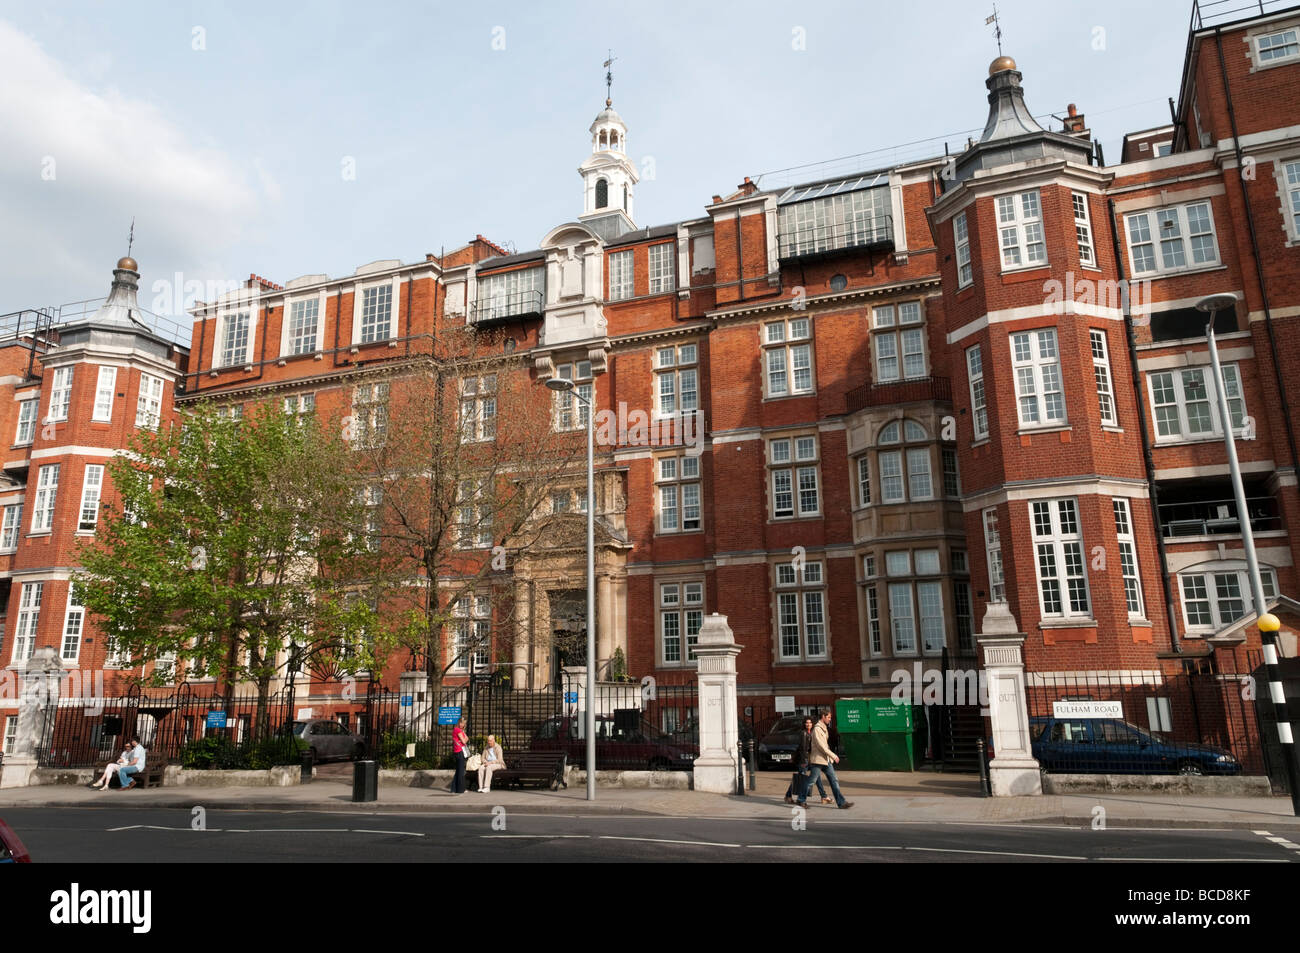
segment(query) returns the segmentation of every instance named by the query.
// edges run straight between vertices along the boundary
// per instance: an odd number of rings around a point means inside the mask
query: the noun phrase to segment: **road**
[[[1261,832],[1234,829],[1118,828],[1103,830],[1043,825],[883,823],[846,818],[827,810],[809,811],[806,829],[793,830],[791,814],[776,810],[770,820],[698,816],[508,814],[433,814],[293,811],[285,812],[210,810],[201,818],[206,829],[194,830],[196,819],[189,810],[77,808],[5,809],[3,817],[24,841],[35,861],[88,862],[383,862],[696,862],[710,861],[753,862],[1044,862],[1113,861],[1300,862],[1300,851]]]

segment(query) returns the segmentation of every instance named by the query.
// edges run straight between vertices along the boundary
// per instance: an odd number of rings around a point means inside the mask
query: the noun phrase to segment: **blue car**
[[[1153,733],[1116,719],[1035,717],[1030,719],[1030,734],[1033,754],[1045,771],[1064,773],[1222,775],[1241,774],[1241,764],[1231,753],[1208,745],[1170,742]]]

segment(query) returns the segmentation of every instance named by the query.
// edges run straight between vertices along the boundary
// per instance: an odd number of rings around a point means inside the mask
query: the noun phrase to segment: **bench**
[[[163,786],[166,764],[163,760],[152,761],[146,760],[145,768],[141,771],[130,776],[134,781],[137,788],[159,787]],[[114,788],[118,787],[118,776],[116,771],[110,780],[109,787]]]
[[[493,783],[500,782],[507,786],[518,786],[525,783],[548,784],[551,790],[557,790],[562,786],[567,788],[565,773],[567,762],[567,752],[524,752],[513,755],[507,762],[507,767],[493,772],[492,779]]]

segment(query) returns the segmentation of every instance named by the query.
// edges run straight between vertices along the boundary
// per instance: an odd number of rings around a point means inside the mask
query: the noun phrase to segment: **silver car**
[[[301,751],[310,749],[315,762],[334,760],[352,760],[360,758],[364,754],[365,746],[363,737],[350,731],[338,722],[326,718],[293,722],[293,733]]]

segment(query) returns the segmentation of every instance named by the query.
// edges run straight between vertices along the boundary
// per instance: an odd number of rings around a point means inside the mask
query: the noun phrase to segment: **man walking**
[[[827,709],[821,712],[820,717],[812,732],[812,748],[810,760],[810,774],[804,785],[797,803],[801,807],[806,805],[807,794],[813,783],[817,783],[821,774],[825,773],[830,783],[835,800],[840,809],[852,808],[852,803],[845,800],[840,790],[833,764],[839,761],[839,757],[829,748],[829,726],[832,716],[831,711]]]

